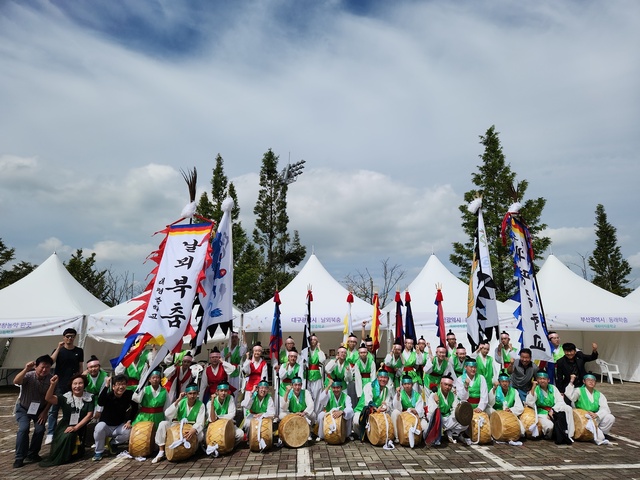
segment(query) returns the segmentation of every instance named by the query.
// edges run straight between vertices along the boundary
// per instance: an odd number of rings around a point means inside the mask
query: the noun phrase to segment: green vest
[[[357,348],[350,352],[347,348],[346,362],[354,366],[359,357],[359,353]]]
[[[515,400],[516,390],[512,387],[508,387],[506,397],[501,387],[496,388],[496,398],[494,408],[496,410],[503,410],[506,402],[506,408],[512,408],[515,404]]]
[[[340,365],[337,361],[334,363],[334,367],[331,372],[326,375],[326,378],[324,383],[324,387],[330,386],[330,379],[337,381],[345,382],[346,370],[347,364],[346,360],[342,367]]]
[[[448,365],[448,360],[443,361],[441,365],[437,365],[438,359],[434,357],[432,364],[432,373],[424,373],[424,384],[428,389],[431,384],[440,385],[440,379],[444,373]]]
[[[228,414],[230,400],[232,397],[231,395],[227,395],[227,396],[222,404],[221,405],[216,395],[213,404],[214,410],[217,416],[220,417]]]
[[[108,376],[107,372],[101,369],[94,384],[92,382],[90,374],[87,377],[87,386],[85,390],[90,393],[94,395],[94,403],[97,404],[97,400],[102,387],[104,384],[105,380]]]
[[[302,412],[307,408],[305,391],[303,390],[300,391],[300,395],[299,399],[294,393],[292,389],[288,394],[289,410],[290,413],[298,413]]]
[[[553,385],[548,385],[548,390],[546,396],[538,384],[535,389],[536,399],[536,405],[541,408],[538,409],[538,414],[548,415],[548,410],[545,408],[552,408],[555,403],[554,389]]]
[[[196,423],[197,419],[200,408],[203,404],[200,400],[196,400],[196,401],[190,412],[187,415],[187,405],[188,399],[185,397],[179,402],[177,412],[177,420],[179,421],[186,418],[188,423]]]
[[[374,361],[372,355],[368,354],[366,364],[365,362],[364,367],[360,358],[358,358],[356,365],[361,375],[363,374],[370,374],[371,370],[372,362]],[[373,381],[373,379],[369,377],[370,378],[362,378],[362,385],[363,387]]]
[[[494,361],[492,357],[488,355],[485,361],[480,354],[476,357],[477,369],[477,375],[480,375],[484,377],[486,381],[488,387],[493,385],[493,380],[494,368],[493,363]]]
[[[400,398],[403,412],[411,408],[415,409],[420,396],[420,394],[414,390],[411,390],[411,397],[409,397],[403,388],[400,393]]]
[[[270,397],[270,394],[267,394],[261,401],[258,397],[256,393],[248,413],[253,414],[263,414],[267,412],[268,405]]]
[[[455,398],[452,392],[450,392],[445,399],[440,388],[438,388],[439,406],[442,417],[446,417],[450,416]]]
[[[415,350],[412,350],[407,358],[404,362],[404,368],[410,367],[414,368],[405,372],[407,374],[411,377],[413,382],[422,385],[421,380],[416,370],[417,356]],[[404,354],[404,349],[403,352]]]
[[[147,358],[148,358],[149,350],[143,350],[136,362],[131,364],[127,367],[125,371],[125,375],[131,380],[139,380],[142,372],[145,366]],[[136,390],[139,385],[128,385],[126,390]]]
[[[153,421],[157,427],[160,422],[165,420],[164,411],[164,407],[167,397],[167,390],[161,386],[159,388],[159,393],[154,397],[152,385],[147,385],[144,389],[144,393],[140,402],[140,410],[132,424],[133,425],[142,421]],[[160,409],[160,411],[153,413],[140,411],[141,409],[145,409],[147,408]]]
[[[379,383],[376,379],[371,382],[372,392],[372,402],[375,407],[380,407],[385,400],[388,391],[386,386],[383,390],[380,386]],[[356,412],[360,412],[364,409],[365,405],[365,397],[364,392],[360,398],[358,403],[354,411]]]
[[[322,376],[320,370],[313,370],[310,368],[311,366],[320,365],[319,354],[319,349],[317,348],[312,351],[309,348],[310,355],[308,359],[308,365],[309,367],[307,371],[307,380],[311,382],[311,381],[315,381],[320,380]]]
[[[481,395],[481,385],[480,376],[477,372],[473,380],[470,384],[468,390],[469,398],[479,399]],[[467,377],[466,371],[461,378],[463,385]]]
[[[600,392],[596,390],[593,391],[593,401],[589,400],[587,393],[587,390],[585,386],[581,386],[579,389],[580,395],[576,402],[576,407],[590,412],[597,412],[600,408]]]
[[[223,349],[223,358],[229,358],[228,362],[235,366],[235,369],[232,374],[229,375],[229,377],[239,377],[240,369],[239,365],[243,362],[240,353],[240,345],[237,345],[231,352],[229,356],[230,350],[228,346]]]
[[[346,401],[347,395],[342,391],[339,398],[336,402],[335,396],[332,391],[329,395],[329,400],[324,410],[328,412],[336,408],[341,411],[344,411],[346,408]]]
[[[453,356],[453,368],[456,375],[458,377],[462,376],[464,372],[464,362],[460,362],[457,356]]]
[[[286,379],[292,379],[299,376],[300,365],[296,363],[291,371],[291,372],[286,373],[285,378]],[[280,396],[284,396],[286,392],[286,387],[291,384],[290,383],[286,383],[281,379],[279,387],[279,392],[278,392]]]

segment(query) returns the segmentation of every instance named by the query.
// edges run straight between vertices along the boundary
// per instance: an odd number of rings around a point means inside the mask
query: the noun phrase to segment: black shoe
[[[25,459],[26,462],[38,462],[42,461],[42,457],[38,454],[28,454]]]
[[[24,461],[21,459],[16,459],[13,464],[13,468],[19,468],[24,466]]]

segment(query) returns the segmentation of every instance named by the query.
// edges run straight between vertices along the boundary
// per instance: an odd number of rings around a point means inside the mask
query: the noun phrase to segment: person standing
[[[244,339],[244,331],[243,334],[243,341],[240,343],[238,332],[232,331],[230,339],[230,345],[224,347],[222,352],[223,360],[234,366],[234,371],[228,375],[228,380],[231,391],[236,391],[240,389],[240,372],[242,361],[246,353],[247,349],[246,343]]]
[[[576,376],[572,383],[577,388],[583,386],[583,378],[586,372],[585,367],[585,362],[593,361],[598,358],[597,344],[592,342],[592,353],[589,355],[577,350],[575,344],[571,343],[565,343],[561,346],[564,352],[564,356],[557,361],[556,366],[556,385],[561,393],[564,394],[566,387],[570,383],[572,374]]]
[[[61,396],[71,390],[70,382],[73,375],[83,372],[84,354],[83,349],[74,345],[77,334],[77,331],[72,328],[66,328],[63,333],[63,339],[54,351],[51,356],[55,364],[55,373],[59,379],[55,394]],[[47,434],[45,444],[50,444],[53,438],[53,434],[57,423],[59,405],[55,404],[50,408],[49,412]]]
[[[50,405],[45,399],[52,376],[50,372],[53,361],[49,355],[43,355],[25,365],[24,369],[17,374],[14,379],[14,384],[21,387],[19,398],[15,408],[15,418],[18,424],[18,430],[16,440],[15,458],[13,468],[19,468],[23,466],[25,461],[41,461],[39,454],[46,428],[46,423]],[[30,425],[33,420],[34,431],[30,444],[29,439]]]

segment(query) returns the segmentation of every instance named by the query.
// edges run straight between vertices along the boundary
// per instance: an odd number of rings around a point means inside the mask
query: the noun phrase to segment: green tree
[[[4,288],[14,283],[32,272],[36,267],[36,265],[22,261],[16,264],[10,269],[4,267],[15,259],[15,248],[8,248],[0,238],[0,289]]]
[[[520,215],[529,228],[533,241],[535,259],[542,259],[542,253],[551,245],[551,239],[539,235],[546,228],[546,224],[539,222],[546,200],[541,197],[522,201],[528,186],[527,180],[516,182],[516,174],[505,159],[499,137],[499,133],[495,131],[495,126],[491,126],[479,140],[484,149],[477,172],[472,173],[472,183],[477,187],[464,194],[465,204],[459,206],[463,229],[470,239],[465,243],[453,242],[454,253],[450,255],[450,261],[459,268],[459,275],[463,281],[468,282],[470,275],[475,233],[477,226],[477,217],[467,210],[468,203],[474,200],[478,195],[482,195],[482,210],[489,244],[493,276],[496,287],[496,295],[499,300],[503,301],[511,297],[516,291],[513,262],[508,246],[503,246],[500,233],[502,220],[513,200],[512,195],[514,187],[522,206]]]
[[[594,274],[592,279],[592,283],[608,291],[621,296],[625,296],[633,290],[626,286],[629,283],[628,276],[631,272],[631,268],[627,260],[622,257],[620,246],[617,245],[617,239],[616,228],[608,222],[606,213],[603,205],[598,204],[595,211],[596,215],[595,229],[596,237],[595,249],[592,254],[588,259],[588,263]]]
[[[288,231],[289,218],[286,211],[288,186],[281,178],[278,171],[278,157],[269,149],[263,156],[260,174],[260,188],[257,201],[253,211],[256,216],[256,224],[253,234],[254,243],[258,246],[261,255],[264,261],[264,268],[261,280],[258,287],[259,303],[266,301],[272,296],[276,288],[283,289],[296,274],[292,270],[303,260],[306,254],[306,248],[301,244],[298,232],[294,231],[292,239]]]
[[[108,304],[110,300],[110,294],[107,282],[107,269],[99,271],[95,269],[96,258],[96,252],[92,253],[90,257],[84,258],[82,249],[77,249],[75,254],[72,255],[68,263],[65,263],[65,266],[71,275],[87,290],[98,299]]]
[[[224,159],[218,154],[216,158],[211,181],[211,190],[209,196],[206,192],[201,195],[196,212],[219,223],[222,217],[222,203],[228,194],[234,201],[234,206],[231,212],[234,262],[234,304],[242,310],[247,311],[259,304],[254,300],[255,294],[255,287],[262,273],[262,264],[258,249],[249,240],[248,236],[239,219],[240,209],[234,184],[230,182],[224,172]]]

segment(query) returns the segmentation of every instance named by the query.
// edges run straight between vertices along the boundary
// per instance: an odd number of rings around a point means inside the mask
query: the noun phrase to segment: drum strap
[[[173,442],[168,448],[170,449],[174,449],[181,445],[185,445],[184,446],[187,450],[191,448],[190,442],[187,441],[184,437],[183,433],[183,429],[184,425],[188,422],[186,418],[183,418],[180,422],[180,427],[179,431],[180,435],[179,439]]]
[[[415,444],[415,435],[419,435],[421,432],[418,426],[419,424],[419,417],[416,415],[414,415],[416,419],[414,425],[414,426],[409,429],[409,440],[410,448],[414,448]]]
[[[477,439],[474,441],[472,441],[472,444],[479,444],[480,441],[481,431],[485,421],[485,416],[481,415],[477,418],[473,420],[477,423]]]
[[[259,447],[261,452],[267,447],[266,443],[261,434],[262,427],[262,423],[264,419],[265,418],[261,416],[259,419],[257,426],[258,444]],[[271,421],[271,419],[268,420]]]

